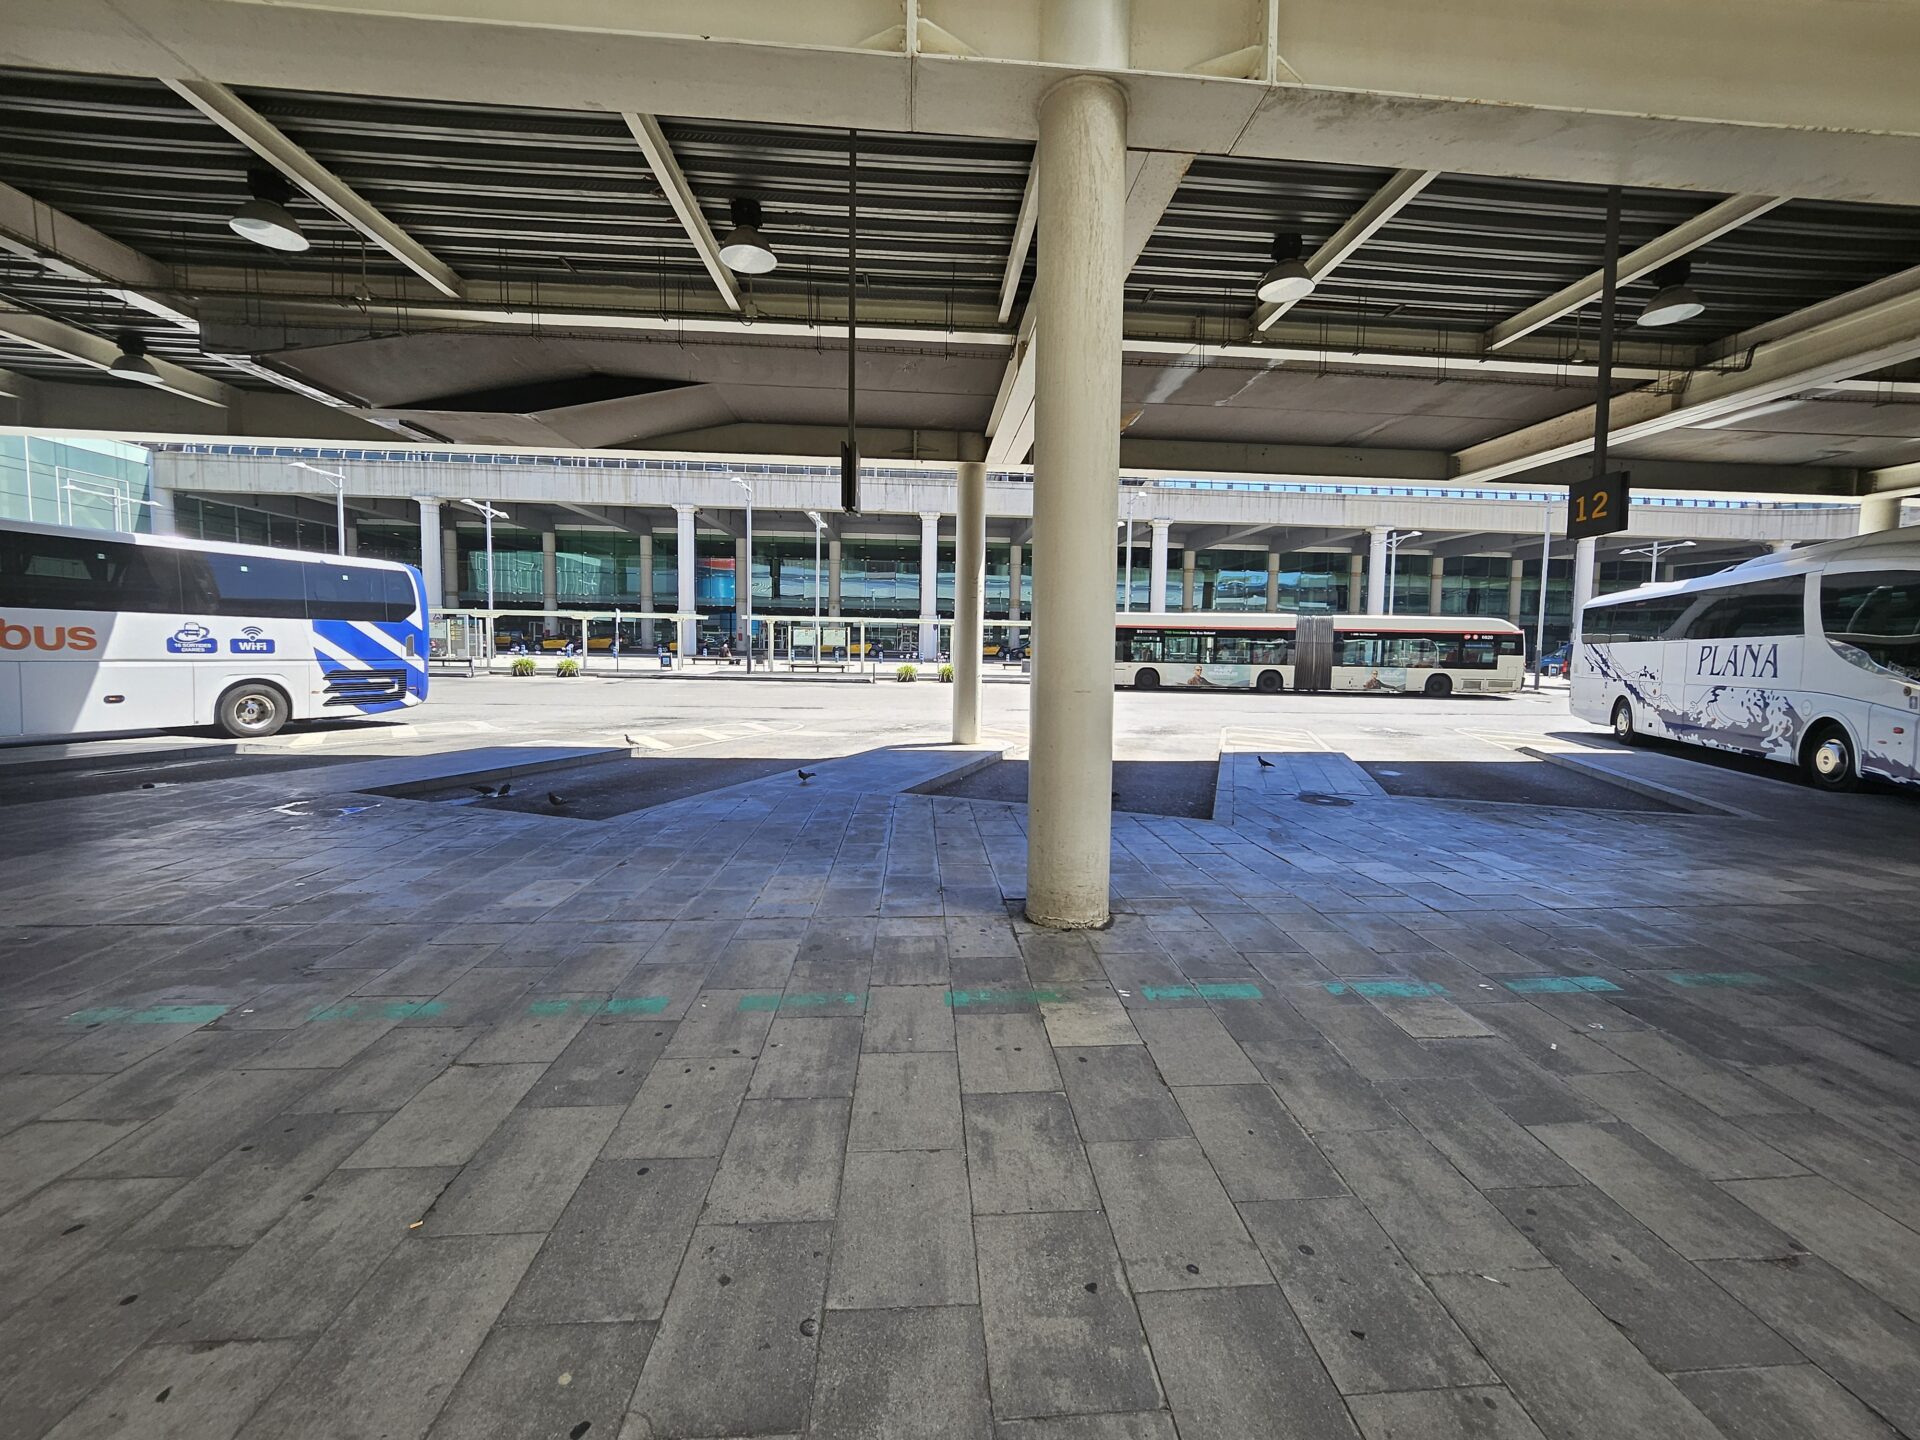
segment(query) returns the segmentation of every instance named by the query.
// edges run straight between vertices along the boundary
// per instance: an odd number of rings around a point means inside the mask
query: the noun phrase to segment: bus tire
[[[1133,683],[1134,688],[1152,690],[1160,687],[1160,676],[1157,670],[1149,667],[1137,671]]]
[[[1270,694],[1279,693],[1284,689],[1284,679],[1280,672],[1273,670],[1265,670],[1260,673],[1256,681],[1256,689],[1261,692]]]
[[[1426,696],[1434,698],[1445,698],[1451,695],[1454,687],[1451,677],[1445,674],[1435,674],[1427,678],[1422,691]]]
[[[1846,793],[1856,790],[1859,784],[1857,757],[1853,741],[1845,728],[1836,722],[1826,721],[1811,727],[1802,745],[1801,768],[1807,782],[1815,788],[1830,793]]]
[[[282,729],[289,717],[291,706],[286,694],[276,686],[265,682],[243,682],[230,688],[221,696],[216,709],[217,724],[229,735],[238,739],[254,739],[272,736]]]
[[[1631,745],[1639,743],[1641,737],[1634,722],[1631,706],[1626,698],[1617,699],[1611,715],[1611,727],[1614,738],[1622,744]]]

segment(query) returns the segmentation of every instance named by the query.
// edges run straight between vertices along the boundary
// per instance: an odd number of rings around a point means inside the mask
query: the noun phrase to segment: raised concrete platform
[[[1021,808],[897,793],[969,755],[928,746],[831,761],[814,782],[757,781],[594,826],[357,795],[346,768],[10,808],[0,848],[0,1433],[10,1437],[470,1437],[959,1436],[1033,1440],[1287,1436],[1742,1440],[1920,1433],[1919,856],[1912,803],[1879,795],[1797,807],[1797,819],[1553,811],[1365,797],[1323,806],[1233,755],[1234,824],[1123,816],[1115,827],[1115,924],[1096,934],[1042,934],[1018,919],[1025,858]]]

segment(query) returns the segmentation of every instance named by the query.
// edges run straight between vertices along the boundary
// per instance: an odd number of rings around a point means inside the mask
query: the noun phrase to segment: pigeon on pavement
[[[569,799],[555,792],[549,791],[547,797],[551,805],[557,808],[563,808],[570,803]]]
[[[1272,762],[1262,755],[1256,755],[1256,759],[1260,768],[1263,770],[1275,768]]]
[[[494,787],[486,785],[473,785],[470,788],[483,797],[494,797],[499,793]]]
[[[815,776],[818,772],[812,772],[803,768],[797,770],[797,774],[801,783],[804,784]]]

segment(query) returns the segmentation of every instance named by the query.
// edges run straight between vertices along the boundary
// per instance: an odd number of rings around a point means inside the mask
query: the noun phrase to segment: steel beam
[[[41,350],[67,357],[105,372],[122,354],[115,342],[50,317],[0,306],[0,334]],[[233,389],[154,354],[147,357],[161,382],[153,387],[212,407],[228,407],[237,397]]]
[[[161,295],[174,286],[170,268],[5,183],[0,183],[0,250],[37,263],[51,275],[96,286],[131,307],[145,311],[191,332],[199,327],[191,312]]]
[[[1016,219],[1014,233],[1001,283],[997,314],[999,323],[1005,325],[1009,320],[1031,246],[1037,216],[1036,201],[1038,178],[1038,163],[1031,163]]]
[[[719,245],[656,117],[629,111],[622,117],[642,150],[666,200],[672,208],[730,311],[741,312],[744,306],[737,279],[720,258]]]
[[[1333,272],[1427,187],[1441,172],[1434,170],[1403,169],[1398,172],[1307,259],[1306,267],[1316,282]],[[1259,335],[1290,310],[1297,300],[1261,304],[1255,311],[1251,323],[1253,334]]]

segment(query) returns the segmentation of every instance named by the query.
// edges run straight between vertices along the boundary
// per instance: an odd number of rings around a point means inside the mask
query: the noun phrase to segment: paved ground
[[[275,1440],[792,1436],[1135,1440],[1265,1437],[1846,1440],[1920,1433],[1919,806],[1882,794],[1839,800],[1656,752],[1617,752],[1566,723],[1562,701],[1284,704],[1251,697],[1121,696],[1122,753],[1175,759],[1228,748],[1215,822],[1128,814],[1116,823],[1115,924],[1090,935],[1043,934],[1022,923],[1023,809],[896,792],[941,770],[939,689],[586,682],[560,708],[482,680],[397,727],[275,742],[340,763],[139,789],[137,779],[11,806],[0,849],[0,1435]],[[598,823],[363,794],[428,759],[510,742],[618,744],[629,731],[654,753],[833,755],[805,788],[783,774]],[[1747,813],[1653,814],[1387,797],[1356,761],[1472,766],[1493,799],[1528,744]],[[989,689],[989,733],[1018,752],[1024,689]]]

